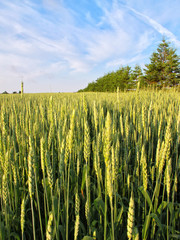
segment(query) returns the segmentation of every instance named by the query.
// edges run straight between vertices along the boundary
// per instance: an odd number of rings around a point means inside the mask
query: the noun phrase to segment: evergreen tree
[[[131,74],[132,84],[132,88],[136,89],[138,84],[140,85],[138,86],[142,86],[140,87],[144,86],[143,73],[141,67],[138,65],[137,64]]]
[[[171,44],[164,39],[162,41],[159,45],[156,52],[153,53],[150,59],[150,64],[146,64],[146,69],[144,69],[145,73],[145,78],[148,84],[158,84],[160,87],[165,86],[173,86],[177,84],[179,84],[180,78],[180,66],[179,57],[176,53],[176,50],[169,46]]]

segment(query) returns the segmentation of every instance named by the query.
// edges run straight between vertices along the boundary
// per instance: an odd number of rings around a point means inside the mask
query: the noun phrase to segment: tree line
[[[22,94],[23,94],[24,90],[24,84],[25,83],[21,82],[21,90],[19,90],[19,92],[14,91],[11,93],[15,94],[19,94],[17,93]],[[6,91],[5,91],[3,92],[1,93],[3,94],[10,94]]]
[[[86,88],[78,91],[85,91],[87,92],[92,91],[109,92],[113,92],[117,90],[117,88],[122,91],[127,90],[131,90],[139,88],[143,88],[151,86],[156,87],[160,89],[163,87],[172,87],[180,85],[180,58],[177,54],[175,48],[171,47],[170,43],[163,39],[159,45],[156,51],[151,55],[149,64],[146,64],[144,70],[138,65],[136,65],[133,70],[130,66],[121,66],[117,71],[113,71],[99,78],[94,82],[89,83]]]

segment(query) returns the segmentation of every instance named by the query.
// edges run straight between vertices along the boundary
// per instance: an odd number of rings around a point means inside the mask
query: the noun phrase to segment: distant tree
[[[139,81],[138,80],[138,78],[143,75],[141,67],[138,65],[137,64],[132,72],[132,76],[133,80]]]
[[[171,44],[164,39],[159,45],[156,52],[153,53],[150,59],[150,64],[145,64],[144,73],[139,65],[136,65],[133,71],[129,66],[124,67],[120,67],[117,71],[114,71],[104,75],[103,77],[98,78],[95,82],[89,83],[85,89],[79,90],[82,91],[114,92],[119,88],[121,91],[129,89],[133,89],[140,88],[149,86],[147,85],[159,86],[160,88],[164,86],[180,86],[180,57],[176,54],[176,50],[169,45]]]
[[[131,89],[132,87],[131,71],[131,67],[127,66],[125,67],[121,67],[116,73],[117,78],[115,90],[115,92],[118,86],[120,90],[124,90]]]
[[[108,92],[115,92],[119,86],[119,90],[123,90],[122,91],[126,89],[132,88],[131,70],[132,69],[128,66],[124,67],[120,67],[117,71],[114,72],[114,71],[104,75],[103,77],[98,78],[95,82],[89,83],[87,87],[84,89],[79,91],[89,91]]]
[[[137,88],[137,84],[138,85],[142,87],[144,85],[144,81],[143,74],[141,67],[138,65],[137,64],[131,74],[132,83],[132,87],[135,88]]]
[[[89,82],[87,89],[86,87],[86,91],[96,91],[96,83],[94,82],[90,83]]]
[[[5,91],[1,94],[9,94],[7,93],[9,92]]]
[[[153,53],[150,59],[150,64],[145,64],[146,68],[144,69],[145,73],[145,78],[148,84],[158,84],[160,87],[165,86],[173,86],[179,83],[180,79],[180,64],[179,60],[180,60],[179,56],[176,54],[176,50],[171,47],[170,48],[170,43],[163,39],[161,43],[159,45],[156,52]]]

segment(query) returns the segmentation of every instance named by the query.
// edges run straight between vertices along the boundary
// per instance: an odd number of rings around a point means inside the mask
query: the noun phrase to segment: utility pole
[[[21,98],[22,98],[24,90],[23,87],[24,85],[22,80],[21,85]]]

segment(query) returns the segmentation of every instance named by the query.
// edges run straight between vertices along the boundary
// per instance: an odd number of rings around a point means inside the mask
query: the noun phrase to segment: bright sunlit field
[[[146,91],[122,93],[76,93],[5,95],[0,95],[0,239],[73,239],[86,240],[95,239],[99,240],[114,239],[180,239],[180,190],[179,186],[180,174],[180,94],[174,90],[170,91]]]

